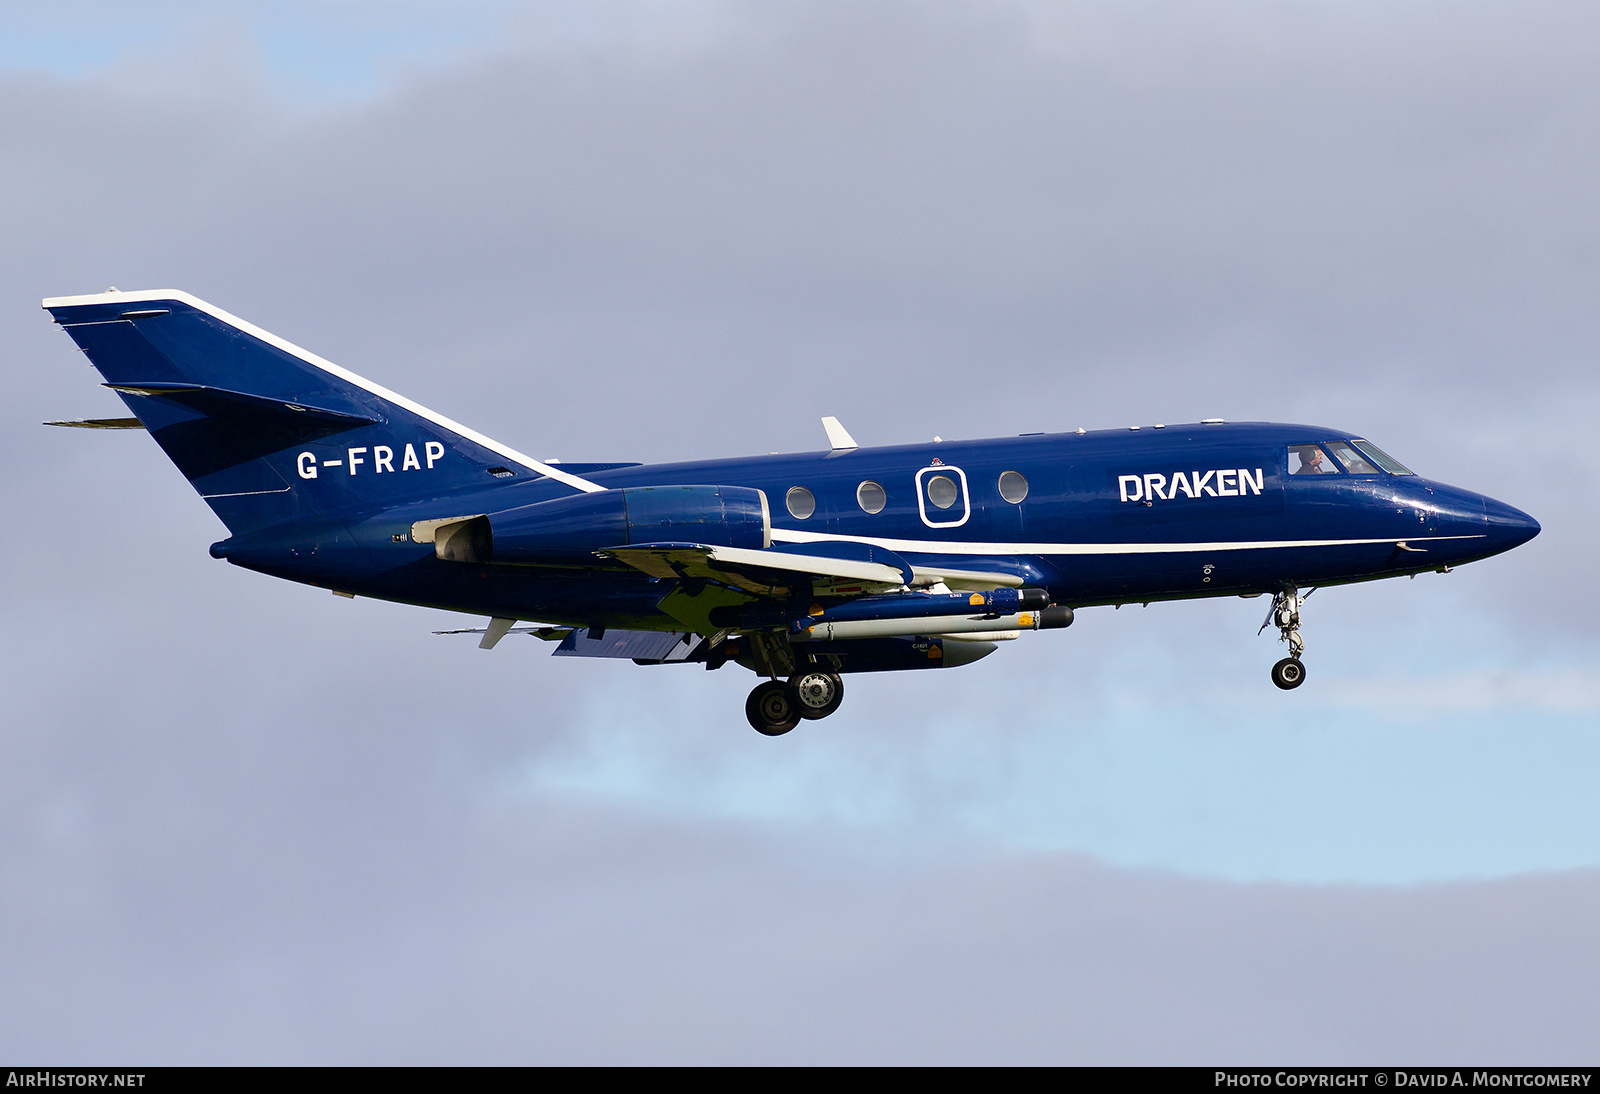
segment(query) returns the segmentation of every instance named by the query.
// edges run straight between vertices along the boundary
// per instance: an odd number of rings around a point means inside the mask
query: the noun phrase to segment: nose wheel
[[[1283,690],[1291,690],[1297,687],[1305,680],[1305,668],[1301,661],[1294,657],[1286,657],[1277,662],[1272,668],[1271,676],[1273,684]]]
[[[1290,655],[1276,662],[1270,671],[1273,685],[1283,690],[1291,690],[1303,683],[1306,673],[1301,657],[1305,647],[1299,631],[1300,621],[1300,609],[1310,594],[1299,595],[1295,588],[1291,587],[1275,593],[1268,615],[1258,634],[1273,624],[1280,630],[1280,640],[1287,643]]]

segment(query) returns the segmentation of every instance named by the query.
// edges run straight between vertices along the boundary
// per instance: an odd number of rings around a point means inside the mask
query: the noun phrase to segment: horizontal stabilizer
[[[96,429],[145,429],[144,424],[136,417],[128,418],[99,418],[64,420],[52,420],[41,423],[48,426]]]
[[[203,385],[166,382],[132,383],[121,382],[103,384],[121,394],[163,398],[209,417],[306,438],[319,437],[373,423],[378,419],[287,401]]]

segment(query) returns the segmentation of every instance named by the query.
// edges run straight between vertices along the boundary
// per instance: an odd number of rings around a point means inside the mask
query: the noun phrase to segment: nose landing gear
[[[746,704],[747,719],[758,732],[768,736],[779,736],[791,730],[802,720],[818,720],[834,713],[842,703],[844,691],[843,681],[838,674],[814,668],[803,668],[786,683],[771,681],[760,684],[751,692]]]
[[[1300,609],[1309,595],[1300,596],[1295,588],[1289,587],[1275,594],[1271,608],[1258,633],[1275,624],[1280,632],[1280,641],[1288,642],[1289,656],[1280,660],[1272,666],[1271,677],[1273,684],[1283,690],[1292,690],[1304,682],[1306,672],[1301,657],[1305,647],[1298,629],[1300,624]]]

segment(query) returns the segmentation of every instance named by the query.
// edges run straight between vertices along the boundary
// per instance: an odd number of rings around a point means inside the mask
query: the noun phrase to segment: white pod
[[[1040,616],[1038,612],[1024,612],[990,619],[979,617],[942,617],[938,618],[866,620],[820,623],[792,637],[794,642],[841,640],[880,637],[902,637],[919,636],[938,637],[957,636],[961,640],[1003,640],[1017,636],[1020,631],[1038,629]]]

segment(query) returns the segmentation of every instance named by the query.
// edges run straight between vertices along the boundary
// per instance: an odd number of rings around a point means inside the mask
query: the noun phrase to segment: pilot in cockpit
[[[1298,475],[1331,473],[1333,468],[1324,466],[1325,455],[1322,449],[1316,445],[1292,446],[1291,451],[1298,461],[1298,466],[1291,474]]]

